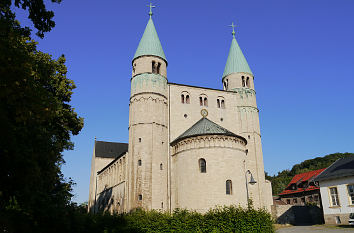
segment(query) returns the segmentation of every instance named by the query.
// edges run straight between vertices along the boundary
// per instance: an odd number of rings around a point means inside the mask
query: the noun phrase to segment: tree
[[[64,162],[62,152],[73,148],[73,144],[70,140],[71,135],[77,135],[83,127],[83,119],[79,117],[70,104],[72,92],[75,87],[74,83],[66,77],[67,71],[64,55],[54,60],[50,55],[37,50],[35,41],[30,38],[30,29],[21,27],[15,19],[15,14],[8,8],[12,1],[1,1],[0,6],[0,124],[1,131],[0,146],[0,232],[49,232],[56,232],[63,223],[59,220],[65,216],[72,196],[71,191],[72,181],[64,179],[60,169]],[[42,1],[16,0],[14,5],[29,9],[31,18],[40,35],[51,29],[54,25],[51,21],[53,14],[46,10]]]

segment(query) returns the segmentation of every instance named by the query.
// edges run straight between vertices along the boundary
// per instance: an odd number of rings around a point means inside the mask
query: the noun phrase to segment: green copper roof
[[[170,143],[173,144],[186,138],[204,135],[223,135],[237,137],[242,139],[247,143],[246,139],[231,132],[217,124],[206,118],[202,118],[191,127],[173,141],[173,142]]]
[[[228,75],[232,73],[245,72],[253,75],[246,60],[234,36],[233,37],[228,57],[224,71],[222,78],[223,76],[223,78]]]
[[[167,61],[163,50],[158,36],[153,22],[152,18],[150,17],[144,32],[134,56],[133,60],[138,57],[140,56],[147,55],[154,55],[160,57],[166,61]]]

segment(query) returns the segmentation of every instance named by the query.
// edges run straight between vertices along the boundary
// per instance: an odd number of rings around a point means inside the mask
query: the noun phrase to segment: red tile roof
[[[279,194],[279,195],[283,195],[297,193],[306,191],[310,191],[319,189],[319,187],[313,186],[309,186],[306,188],[298,188],[298,186],[296,190],[293,190],[289,189],[292,184],[296,184],[307,181],[311,179],[313,179],[318,176],[321,172],[325,170],[327,168],[322,168],[324,169],[319,169],[317,170],[299,174],[295,175],[290,182],[284,191]]]

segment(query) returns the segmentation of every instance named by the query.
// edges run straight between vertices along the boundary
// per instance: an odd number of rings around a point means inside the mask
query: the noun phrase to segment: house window
[[[301,203],[304,204],[305,204],[305,197],[302,197],[301,199]]]
[[[138,162],[138,166],[141,166],[142,164],[142,162],[139,158]]]
[[[288,204],[290,204],[290,199],[287,199],[286,202]]]
[[[294,198],[293,200],[293,204],[297,204],[297,198]]]
[[[202,158],[200,159],[199,160],[199,168],[201,173],[206,173],[206,160]]]
[[[319,196],[318,195],[314,195],[314,201],[317,202],[319,201]]]
[[[354,205],[354,184],[349,185],[347,186],[349,198],[350,199],[349,202],[350,205]]]
[[[227,180],[226,183],[226,193],[227,195],[231,195],[232,193],[232,181],[231,180]]]
[[[331,202],[332,206],[339,206],[340,203],[339,202],[338,192],[337,187],[332,187],[330,188],[330,192]]]
[[[138,200],[142,200],[142,195],[140,195],[142,194],[138,195]]]

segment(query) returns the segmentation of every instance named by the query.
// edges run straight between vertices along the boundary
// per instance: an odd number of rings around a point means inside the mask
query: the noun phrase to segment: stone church
[[[149,20],[132,61],[131,92],[129,106],[129,143],[108,142],[95,140],[91,166],[90,189],[88,207],[90,212],[104,211],[115,212],[128,212],[137,208],[152,209],[170,212],[177,208],[193,210],[204,212],[216,206],[233,205],[246,207],[249,200],[253,202],[254,207],[270,209],[272,203],[271,183],[265,179],[259,120],[259,111],[257,107],[254,83],[254,76],[235,38],[235,33],[233,29],[231,45],[221,80],[223,89],[216,89],[169,82],[167,74],[168,61],[162,47],[152,19],[151,4]]]

